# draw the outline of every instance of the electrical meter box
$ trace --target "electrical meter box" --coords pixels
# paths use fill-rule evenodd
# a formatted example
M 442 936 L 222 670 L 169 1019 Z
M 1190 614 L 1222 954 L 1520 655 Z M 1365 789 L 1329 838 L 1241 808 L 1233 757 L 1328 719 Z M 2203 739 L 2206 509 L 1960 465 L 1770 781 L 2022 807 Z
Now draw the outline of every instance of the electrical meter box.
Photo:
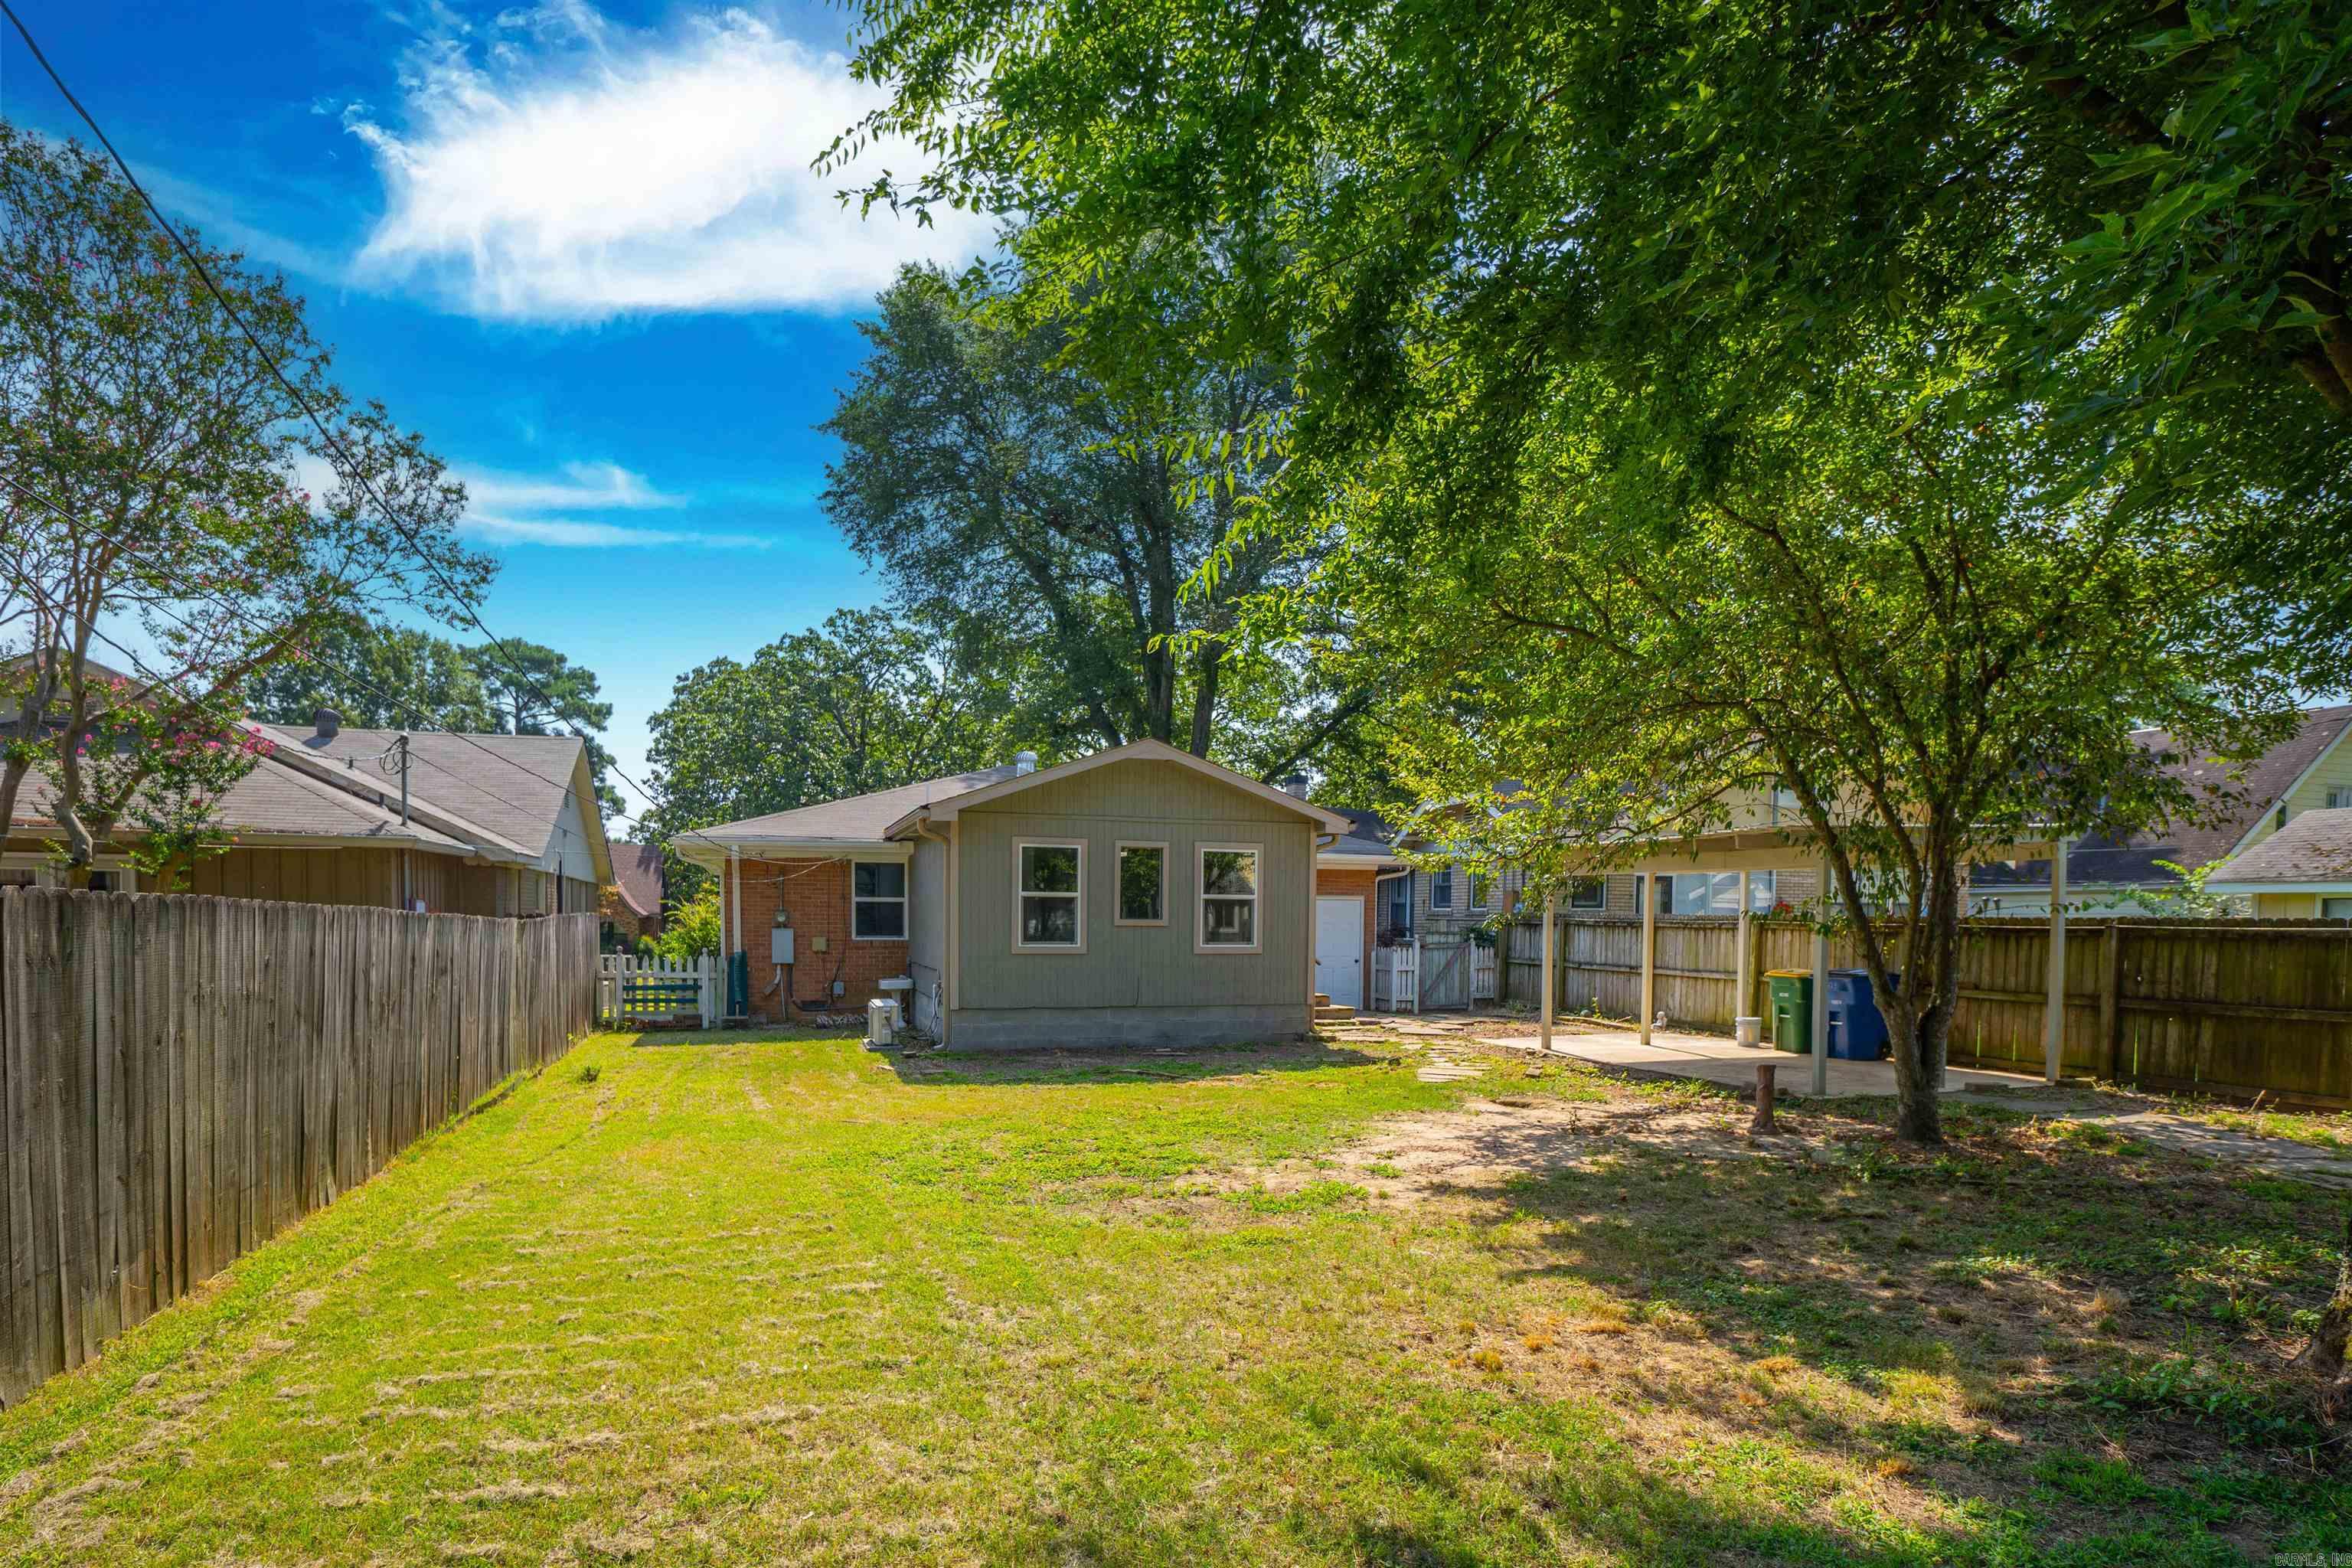
M 788 926 L 772 927 L 771 941 L 771 963 L 779 966 L 794 963 L 794 929 Z

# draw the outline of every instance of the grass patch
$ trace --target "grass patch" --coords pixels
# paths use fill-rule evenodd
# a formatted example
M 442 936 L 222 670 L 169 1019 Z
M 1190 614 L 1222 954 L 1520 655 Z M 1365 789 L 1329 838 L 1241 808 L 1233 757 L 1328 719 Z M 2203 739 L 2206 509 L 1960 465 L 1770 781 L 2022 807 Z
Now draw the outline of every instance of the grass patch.
M 1955 1146 L 1931 1157 L 1895 1151 L 1866 1119 L 1808 1110 L 1762 1154 L 1738 1133 L 1746 1113 L 1720 1092 L 1507 1062 L 1481 1083 L 1426 1085 L 1381 1045 L 1141 1057 L 877 1057 L 840 1037 L 790 1032 L 647 1041 L 605 1036 L 400 1158 L 392 1168 L 0 1418 L 0 1559 L 46 1564 L 487 1561 L 603 1563 L 2192 1563 L 2352 1548 L 2352 1501 L 2274 1368 L 2326 1283 L 2335 1217 L 2160 1152 L 2133 1157 L 2010 1117 L 1956 1118 Z

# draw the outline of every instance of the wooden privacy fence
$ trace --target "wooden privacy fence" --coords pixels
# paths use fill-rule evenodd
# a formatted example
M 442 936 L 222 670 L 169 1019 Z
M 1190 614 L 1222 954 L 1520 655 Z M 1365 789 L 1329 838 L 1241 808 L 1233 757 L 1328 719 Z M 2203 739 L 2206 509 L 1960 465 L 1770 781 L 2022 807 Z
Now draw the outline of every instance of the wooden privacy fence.
M 91 1359 L 105 1342 L 151 1315 L 298 1218 L 366 1179 L 419 1135 L 459 1111 L 512 1071 L 545 1064 L 590 1026 L 595 990 L 596 917 L 581 913 L 526 921 L 238 900 L 24 889 L 0 891 L 0 1403 L 14 1404 L 47 1376 Z
M 2068 921 L 2062 1072 L 2155 1088 L 2249 1096 L 2258 1091 L 2326 1104 L 2352 1104 L 2352 926 L 2333 922 L 2080 919 Z M 2050 929 L 2040 921 L 1993 920 L 1966 922 L 1960 942 L 1960 997 L 1949 1041 L 1954 1064 L 2042 1072 Z M 1801 923 L 1751 921 L 1751 993 L 1736 1007 L 1738 921 L 1726 917 L 1673 917 L 1656 921 L 1655 1005 L 1673 1021 L 1728 1031 L 1735 1015 L 1762 1016 L 1766 970 L 1811 968 L 1811 931 Z M 1562 921 L 1556 942 L 1559 1008 L 1630 1017 L 1639 1014 L 1642 925 L 1636 918 Z M 1518 1003 L 1539 1000 L 1541 926 L 1538 922 L 1507 927 L 1506 996 Z M 1858 967 L 1858 952 L 1850 935 L 1831 941 L 1831 967 Z

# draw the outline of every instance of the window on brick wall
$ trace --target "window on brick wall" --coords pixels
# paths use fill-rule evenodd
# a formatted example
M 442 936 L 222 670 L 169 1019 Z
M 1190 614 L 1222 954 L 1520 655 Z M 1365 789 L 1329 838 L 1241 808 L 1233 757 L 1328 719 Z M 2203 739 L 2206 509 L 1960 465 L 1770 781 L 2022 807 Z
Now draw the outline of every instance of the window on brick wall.
M 1601 910 L 1605 908 L 1605 882 L 1600 877 L 1579 877 L 1571 879 L 1569 899 L 1569 907 L 1573 910 Z
M 853 937 L 863 940 L 902 940 L 907 932 L 906 865 L 898 862 L 853 862 Z
M 1451 911 L 1454 901 L 1454 871 L 1449 868 L 1432 872 L 1430 879 L 1430 906 L 1433 910 Z

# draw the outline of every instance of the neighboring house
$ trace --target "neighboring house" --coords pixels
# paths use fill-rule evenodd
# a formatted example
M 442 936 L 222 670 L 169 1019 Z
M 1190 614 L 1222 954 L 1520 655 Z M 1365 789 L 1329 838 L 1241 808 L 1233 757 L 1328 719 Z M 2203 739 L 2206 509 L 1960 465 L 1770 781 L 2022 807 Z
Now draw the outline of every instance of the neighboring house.
M 223 795 L 217 815 L 234 847 L 196 861 L 184 892 L 221 896 L 503 916 L 593 911 L 613 868 L 582 741 L 575 737 L 410 733 L 407 802 L 404 814 L 394 731 L 348 730 L 323 710 L 309 731 L 251 723 L 276 748 Z M 58 837 L 48 793 L 37 773 L 27 777 L 0 851 L 0 885 L 45 885 L 60 879 L 49 846 Z M 102 847 L 94 867 L 93 888 L 153 890 L 152 880 L 135 876 L 126 857 L 134 844 L 121 838 Z
M 665 856 L 660 845 L 617 841 L 610 845 L 616 900 L 608 900 L 600 935 L 607 947 L 631 948 L 641 939 L 657 938 L 662 931 L 666 886 Z
M 1383 926 L 1382 908 L 1391 889 L 1405 889 L 1408 872 L 1392 847 L 1393 833 L 1375 812 L 1342 809 L 1334 813 L 1348 824 L 1344 831 L 1319 846 L 1317 853 L 1315 935 L 1316 989 L 1340 1005 L 1363 1007 L 1369 1005 L 1368 971 L 1370 955 Z M 1305 780 L 1293 778 L 1284 787 L 1295 795 L 1304 795 Z
M 2075 840 L 2068 855 L 2066 904 L 2077 913 L 2129 915 L 2155 912 L 2126 893 L 2158 894 L 2179 886 L 2179 875 L 2158 862 L 2167 862 L 2192 870 L 2243 855 L 2309 812 L 2352 806 L 2352 704 L 2307 710 L 2295 734 L 2257 759 L 2235 765 L 2203 758 L 2173 765 L 2171 773 L 2192 786 L 2230 790 L 2243 797 L 2213 824 L 2140 836 L 2121 843 L 2093 835 Z M 1977 864 L 1969 868 L 1970 914 L 2048 918 L 2050 863 L 2046 859 Z M 2147 731 L 2135 736 L 2143 748 L 2159 752 L 2172 743 L 2164 731 Z M 2252 894 L 2209 883 L 2207 890 L 2252 900 Z M 2270 912 L 2252 905 L 2249 912 Z
M 2274 919 L 2319 919 L 2352 921 L 2352 797 L 2343 805 L 2303 812 L 2214 870 L 2205 883 L 2206 891 L 2250 899 L 2257 917 Z
M 1302 1036 L 1311 1025 L 1316 841 L 1348 831 L 1348 819 L 1158 742 L 1141 741 L 1042 770 L 1026 752 L 1011 764 L 695 830 L 671 841 L 678 854 L 719 874 L 726 952 L 746 954 L 749 994 L 730 1012 L 765 1020 L 861 1008 L 892 977 L 911 980 L 910 1021 L 953 1048 L 1213 1044 Z

